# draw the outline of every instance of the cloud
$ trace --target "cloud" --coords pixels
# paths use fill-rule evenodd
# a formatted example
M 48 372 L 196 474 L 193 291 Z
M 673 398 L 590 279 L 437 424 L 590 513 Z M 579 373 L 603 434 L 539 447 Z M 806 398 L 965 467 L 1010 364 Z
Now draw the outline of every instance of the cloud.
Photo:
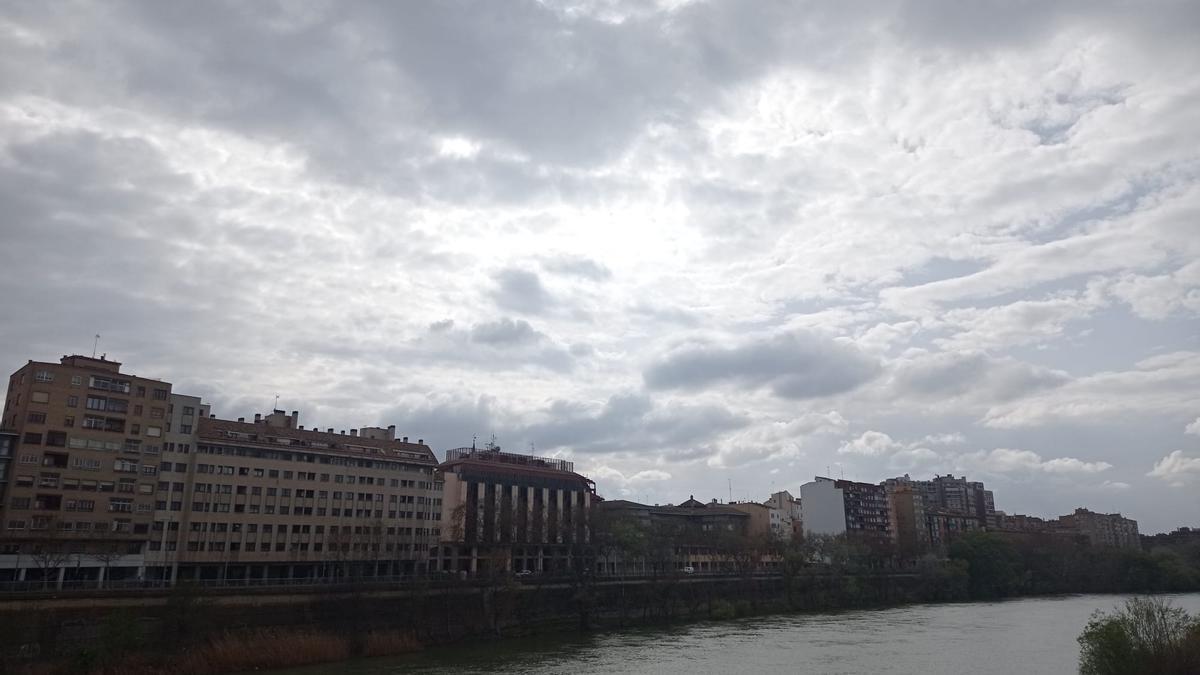
M 716 405 L 699 405 L 671 402 L 659 404 L 646 395 L 627 393 L 612 396 L 598 409 L 591 405 L 561 400 L 555 401 L 538 415 L 542 419 L 525 427 L 518 434 L 546 450 L 567 449 L 581 453 L 648 452 L 681 453 L 686 456 L 698 444 L 707 444 L 722 433 L 744 427 L 749 422 L 746 417 Z
M 1196 435 L 1200 435 L 1200 417 L 1199 417 L 1185 427 L 1185 433 L 1190 434 Z
M 1182 487 L 1200 476 L 1200 457 L 1189 457 L 1179 450 L 1175 450 L 1156 462 L 1151 471 L 1145 475 L 1164 480 L 1174 487 Z
M 610 269 L 597 261 L 581 256 L 559 256 L 559 257 L 543 259 L 541 264 L 544 269 L 553 273 L 568 276 L 572 276 L 598 282 L 610 280 L 613 276 Z
M 960 455 L 957 461 L 962 467 L 993 473 L 1004 474 L 1018 472 L 1035 472 L 1066 475 L 1079 474 L 1091 474 L 1106 471 L 1113 467 L 1109 462 L 1089 462 L 1070 457 L 1054 458 L 1047 460 L 1037 453 L 1025 450 L 998 448 L 989 452 L 981 451 Z
M 540 278 L 536 273 L 524 270 L 509 268 L 497 272 L 493 277 L 496 283 L 492 296 L 499 307 L 516 312 L 535 315 L 544 313 L 556 304 L 553 297 L 542 284 Z
M 885 433 L 874 431 L 867 431 L 857 438 L 846 442 L 837 450 L 838 454 L 848 454 L 875 457 L 885 455 L 902 448 L 902 444 L 898 443 Z
M 747 389 L 767 387 L 777 396 L 786 399 L 802 399 L 834 395 L 850 391 L 873 379 L 879 371 L 878 363 L 848 344 L 811 333 L 800 332 L 759 339 L 729 347 L 706 343 L 684 346 L 665 355 L 643 373 L 646 386 L 652 389 L 700 389 L 724 383 Z
M 944 407 L 960 404 L 990 405 L 1023 398 L 1045 390 L 1052 390 L 1069 382 L 1069 377 L 1064 372 L 1029 364 L 1010 357 L 994 357 L 982 352 L 968 351 L 919 353 L 897 361 L 892 376 L 892 386 L 900 400 L 914 399 Z

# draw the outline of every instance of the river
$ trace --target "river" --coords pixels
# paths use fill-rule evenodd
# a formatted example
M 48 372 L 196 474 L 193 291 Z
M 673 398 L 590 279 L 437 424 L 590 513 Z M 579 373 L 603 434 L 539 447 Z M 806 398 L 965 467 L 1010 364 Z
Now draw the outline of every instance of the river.
M 534 673 L 647 673 L 693 675 L 704 673 L 909 674 L 927 675 L 1052 674 L 1077 672 L 1079 635 L 1092 611 L 1112 609 L 1127 597 L 1118 595 L 1084 595 L 984 603 L 912 605 L 890 609 L 802 615 L 780 615 L 743 620 L 699 623 L 660 629 L 634 629 L 589 635 L 565 635 L 441 647 L 410 656 L 368 659 L 283 671 L 291 675 L 312 675 L 335 672 L 353 675 Z M 1200 594 L 1167 596 L 1175 605 L 1200 614 Z

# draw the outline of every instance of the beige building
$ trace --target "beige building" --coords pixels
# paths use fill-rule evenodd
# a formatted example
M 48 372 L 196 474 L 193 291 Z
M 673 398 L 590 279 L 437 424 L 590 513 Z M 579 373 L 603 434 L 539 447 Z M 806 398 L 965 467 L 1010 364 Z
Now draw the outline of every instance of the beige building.
M 222 579 L 369 577 L 424 573 L 430 550 L 440 534 L 442 488 L 433 451 L 420 440 L 395 439 L 395 427 L 343 431 L 308 429 L 299 424 L 299 413 L 276 410 L 265 416 L 256 415 L 253 421 L 199 418 L 195 449 L 176 447 L 163 456 L 173 466 L 158 484 L 158 505 L 168 504 L 155 518 L 156 539 L 162 539 L 163 557 L 178 569 L 179 578 Z M 179 495 L 183 496 L 182 511 L 174 511 Z
M 446 461 L 439 467 L 445 484 L 441 506 L 442 528 L 437 564 L 439 570 L 472 573 L 522 571 L 562 573 L 584 562 L 590 537 L 590 515 L 596 489 L 592 481 L 574 472 L 572 462 L 503 452 L 491 444 L 485 449 L 463 448 L 448 451 Z
M 108 570 L 119 576 L 141 576 L 145 569 L 144 552 L 154 514 L 154 497 L 160 458 L 167 433 L 172 384 L 121 372 L 119 362 L 75 355 L 62 357 L 58 363 L 31 361 L 11 375 L 0 427 L 16 435 L 8 472 L 9 479 L 0 504 L 0 579 L 53 581 L 98 579 Z

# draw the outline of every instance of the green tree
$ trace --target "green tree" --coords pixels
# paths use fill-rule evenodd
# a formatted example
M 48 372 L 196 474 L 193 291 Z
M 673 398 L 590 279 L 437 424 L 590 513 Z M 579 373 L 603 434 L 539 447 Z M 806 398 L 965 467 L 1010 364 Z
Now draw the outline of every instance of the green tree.
M 1080 675 L 1186 675 L 1200 672 L 1200 620 L 1158 598 L 1135 597 L 1127 601 L 1124 607 L 1111 613 L 1095 612 L 1078 640 L 1081 648 L 1080 661 Z
M 992 533 L 982 532 L 972 532 L 954 541 L 949 548 L 949 559 L 966 562 L 969 577 L 968 586 L 971 597 L 986 599 L 1004 597 L 1018 593 L 1024 588 L 1025 568 L 1016 549 L 1008 542 Z

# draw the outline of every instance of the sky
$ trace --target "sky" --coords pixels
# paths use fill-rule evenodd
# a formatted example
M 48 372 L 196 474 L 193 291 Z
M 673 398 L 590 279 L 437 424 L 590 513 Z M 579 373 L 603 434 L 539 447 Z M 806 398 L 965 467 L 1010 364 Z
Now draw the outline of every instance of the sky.
M 397 424 L 398 434 L 425 440 L 437 453 L 494 437 L 505 450 L 571 458 L 606 497 L 652 502 L 760 499 L 823 475 L 866 481 L 951 473 L 986 482 L 1002 511 L 1054 517 L 1082 506 L 1137 518 L 1144 533 L 1200 525 L 1200 47 L 1200 2 L 742 2 L 735 0 L 479 2 L 147 2 L 0 2 L 0 365 L 91 353 L 93 343 L 130 373 L 167 380 L 229 419 L 283 407 L 319 428 Z

